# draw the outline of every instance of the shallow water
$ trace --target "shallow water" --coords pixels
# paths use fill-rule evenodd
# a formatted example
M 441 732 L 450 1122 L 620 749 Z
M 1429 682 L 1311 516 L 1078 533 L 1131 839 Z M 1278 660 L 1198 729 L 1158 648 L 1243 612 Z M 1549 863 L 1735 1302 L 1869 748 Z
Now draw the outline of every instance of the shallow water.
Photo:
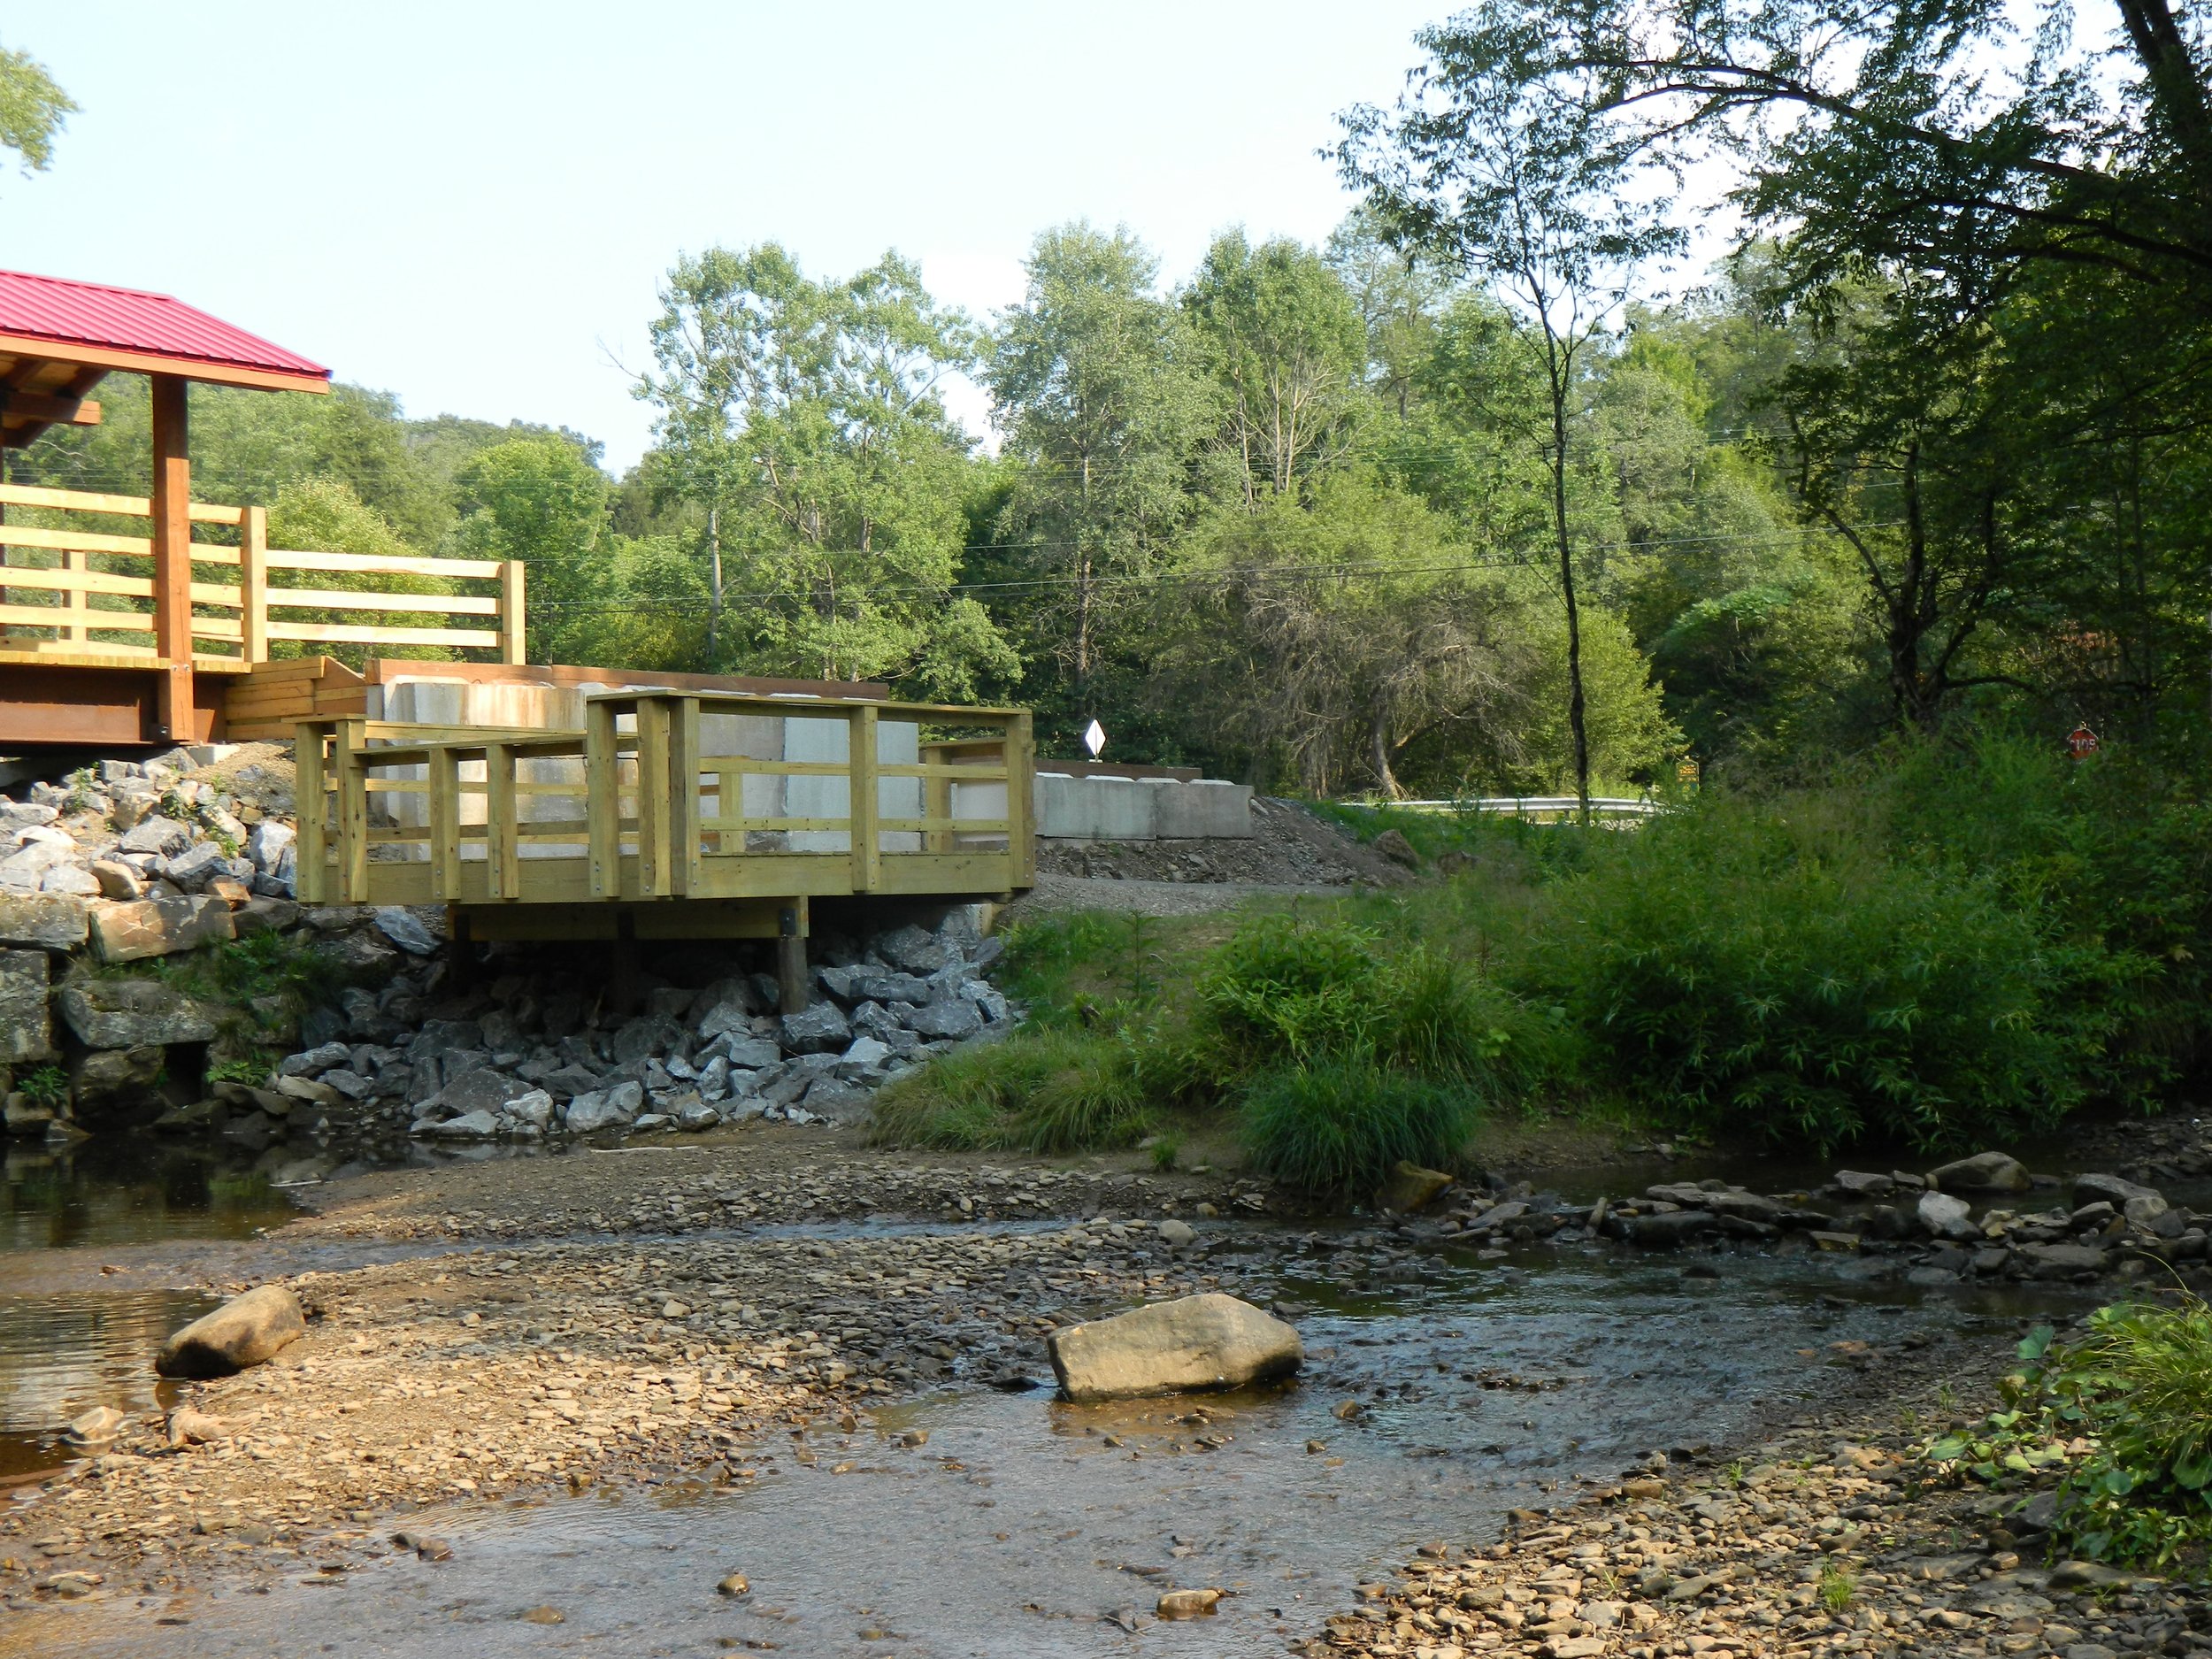
M 788 1441 L 767 1438 L 747 1460 L 757 1483 L 720 1491 L 683 1480 L 656 1489 L 456 1505 L 407 1520 L 452 1542 L 453 1560 L 429 1565 L 403 1554 L 341 1576 L 316 1572 L 313 1553 L 259 1560 L 263 1578 L 170 1599 L 120 1594 L 38 1618 L 41 1653 L 462 1656 L 595 1652 L 677 1655 L 771 1645 L 788 1654 L 1097 1655 L 1171 1643 L 1177 1655 L 1276 1654 L 1425 1540 L 1494 1537 L 1506 1511 L 1571 1494 L 1579 1479 L 1608 1479 L 1649 1449 L 1730 1438 L 1752 1425 L 1755 1401 L 1818 1402 L 1832 1391 L 1838 1345 L 1972 1325 L 2009 1331 L 2043 1303 L 1839 1280 L 1822 1261 L 1725 1260 L 1719 1279 L 1685 1278 L 1676 1265 L 1595 1255 L 1438 1266 L 1431 1281 L 1348 1299 L 1314 1285 L 1286 1287 L 1317 1304 L 1299 1319 L 1310 1362 L 1298 1384 L 1267 1393 L 1079 1408 L 1035 1394 L 949 1393 L 880 1411 L 872 1430 L 812 1438 L 814 1466 L 797 1464 Z M 1211 1586 L 1233 1592 L 1217 1617 L 1136 1635 L 1105 1618 L 1148 1616 L 1163 1588 Z M 748 1575 L 751 1594 L 733 1601 L 712 1588 L 732 1571 Z M 928 1430 L 925 1448 L 901 1449 L 889 1436 L 911 1426 Z M 559 1624 L 523 1622 L 525 1610 L 551 1607 Z M 1363 1409 L 1348 1423 L 1333 1409 L 1356 1399 Z

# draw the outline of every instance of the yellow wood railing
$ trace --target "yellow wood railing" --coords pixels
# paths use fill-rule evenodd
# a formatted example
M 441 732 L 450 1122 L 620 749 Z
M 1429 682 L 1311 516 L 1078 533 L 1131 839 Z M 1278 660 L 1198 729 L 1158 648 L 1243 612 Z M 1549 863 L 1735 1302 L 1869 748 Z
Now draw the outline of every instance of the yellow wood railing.
M 190 543 L 192 626 L 195 666 L 221 670 L 265 662 L 273 641 L 437 647 L 496 651 L 502 663 L 524 662 L 525 582 L 521 562 L 364 555 L 269 548 L 264 508 L 193 503 L 190 521 L 236 533 L 234 541 Z M 56 657 L 157 657 L 155 645 L 104 636 L 158 634 L 150 502 L 146 498 L 23 486 L 0 486 L 0 505 L 81 518 L 149 520 L 145 535 L 65 525 L 0 524 L 0 649 Z M 306 611 L 423 614 L 484 620 L 478 626 L 425 626 L 303 620 L 285 613 Z M 373 588 L 367 578 L 404 576 L 472 583 L 490 592 L 399 593 Z M 358 580 L 328 588 L 272 584 L 272 573 L 305 572 Z M 19 564 L 18 549 L 51 563 Z
M 1004 893 L 1034 885 L 1032 722 L 1025 710 L 647 690 L 588 697 L 581 732 L 443 727 L 349 720 L 304 721 L 298 726 L 299 897 L 311 902 L 595 905 L 657 900 L 757 900 L 860 894 L 913 895 Z M 915 761 L 882 759 L 887 738 L 902 749 L 910 729 Z M 711 752 L 730 741 L 776 750 L 772 755 Z M 829 750 L 842 744 L 842 758 L 794 759 L 789 751 Z M 924 742 L 926 730 L 961 734 Z

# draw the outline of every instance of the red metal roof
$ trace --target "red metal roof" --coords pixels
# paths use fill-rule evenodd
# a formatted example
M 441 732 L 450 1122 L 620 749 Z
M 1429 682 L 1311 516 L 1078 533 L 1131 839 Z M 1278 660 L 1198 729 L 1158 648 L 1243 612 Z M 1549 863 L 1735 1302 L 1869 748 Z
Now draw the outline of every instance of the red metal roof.
M 180 372 L 190 376 L 192 364 L 252 373 L 329 380 L 329 369 L 164 295 L 27 273 L 0 271 L 0 336 L 52 342 L 62 357 L 72 348 L 133 354 L 177 362 Z

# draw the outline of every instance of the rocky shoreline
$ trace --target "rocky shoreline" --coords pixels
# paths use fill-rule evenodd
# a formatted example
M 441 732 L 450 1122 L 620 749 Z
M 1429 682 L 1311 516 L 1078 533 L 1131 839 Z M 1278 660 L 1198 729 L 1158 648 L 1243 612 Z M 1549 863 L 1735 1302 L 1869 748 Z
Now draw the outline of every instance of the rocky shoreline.
M 1829 1653 L 1932 1659 L 1979 1655 L 2102 1659 L 2130 1654 L 2212 1655 L 2212 1602 L 2204 1586 L 2044 1556 L 2027 1486 L 1996 1493 L 1937 1483 L 1915 1451 L 1929 1432 L 1957 1418 L 1962 1399 L 1987 1409 L 2004 1354 L 1983 1352 L 1961 1370 L 1895 1360 L 1879 1408 L 1834 1412 L 1738 1448 L 1655 1448 L 1644 1466 L 1554 1512 L 1517 1514 L 1496 1545 L 1430 1546 L 1390 1579 L 1363 1586 L 1359 1606 L 1328 1618 L 1324 1631 L 1297 1647 L 1310 1658 L 1455 1659 L 1479 1653 L 1538 1659 L 1656 1659 L 1702 1654 L 1800 1659 Z

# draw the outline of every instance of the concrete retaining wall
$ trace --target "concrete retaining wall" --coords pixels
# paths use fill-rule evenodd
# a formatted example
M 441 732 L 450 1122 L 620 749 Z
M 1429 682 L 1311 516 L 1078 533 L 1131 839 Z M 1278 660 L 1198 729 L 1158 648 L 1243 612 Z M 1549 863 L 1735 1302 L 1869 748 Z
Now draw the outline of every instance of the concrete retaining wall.
M 1250 787 L 1216 780 L 1133 780 L 1040 772 L 1035 780 L 1037 833 L 1048 839 L 1111 841 L 1208 838 L 1248 839 L 1253 835 Z

